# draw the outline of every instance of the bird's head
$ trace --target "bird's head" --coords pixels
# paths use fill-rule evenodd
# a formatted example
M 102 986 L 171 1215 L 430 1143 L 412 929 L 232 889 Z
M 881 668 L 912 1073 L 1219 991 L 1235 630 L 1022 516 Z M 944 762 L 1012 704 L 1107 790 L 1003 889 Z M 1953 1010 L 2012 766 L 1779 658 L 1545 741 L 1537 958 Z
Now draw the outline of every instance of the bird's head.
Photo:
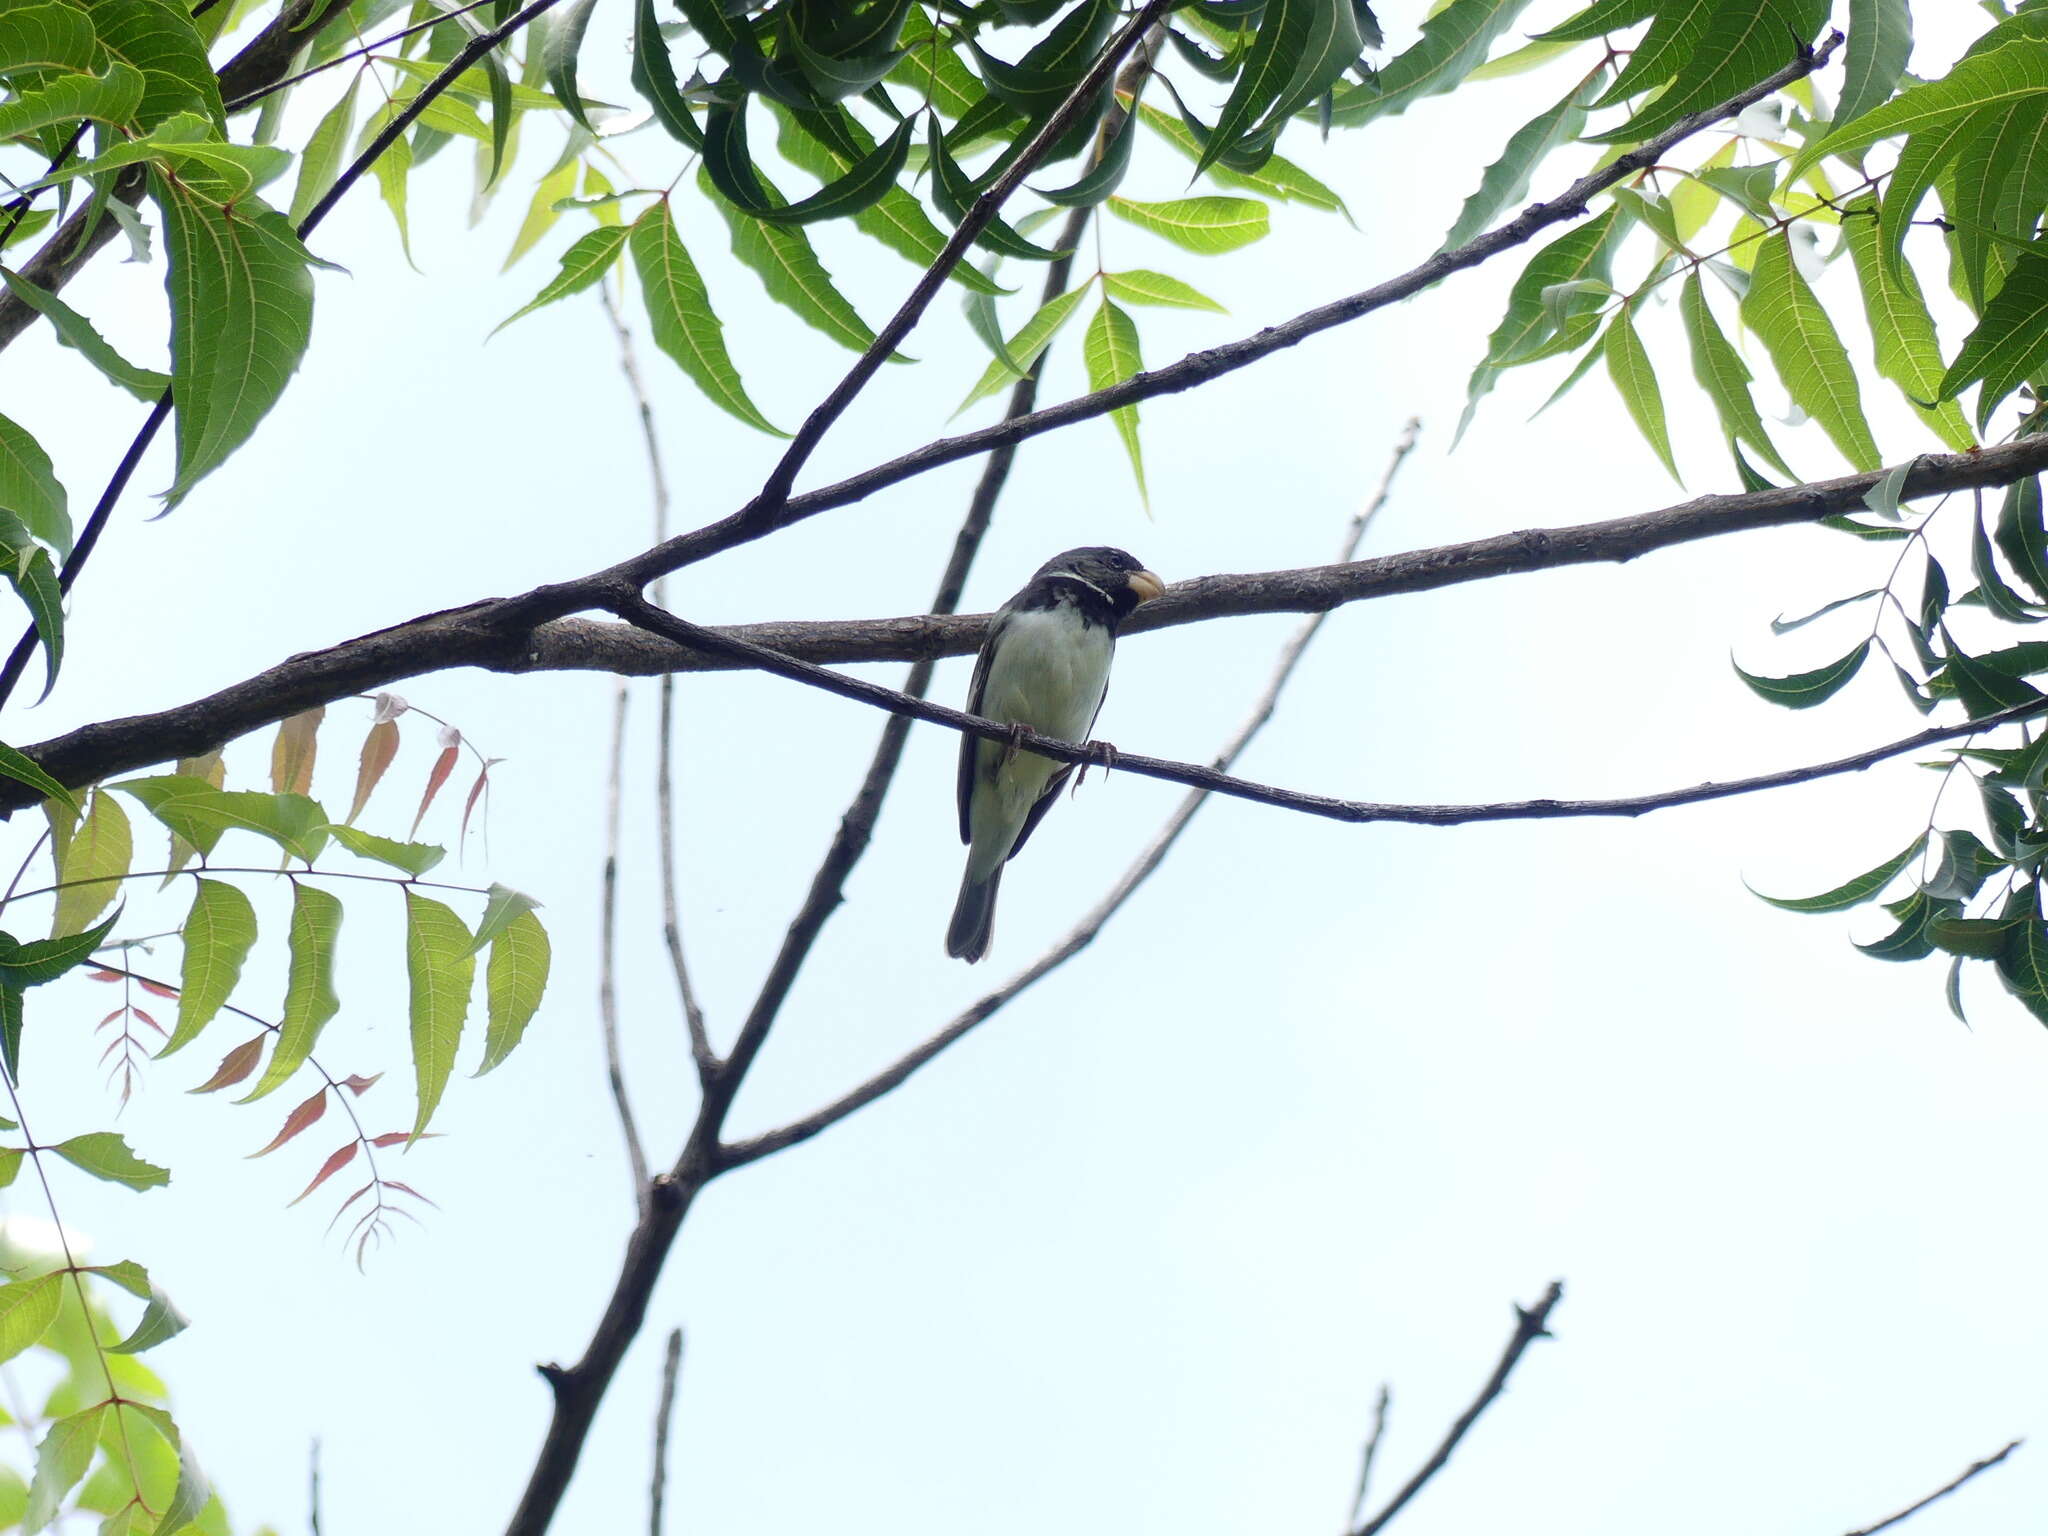
M 1094 546 L 1072 549 L 1061 553 L 1041 567 L 1037 575 L 1070 575 L 1096 588 L 1111 600 L 1120 617 L 1126 615 L 1140 603 L 1158 598 L 1166 590 L 1163 581 L 1128 552 L 1114 547 Z

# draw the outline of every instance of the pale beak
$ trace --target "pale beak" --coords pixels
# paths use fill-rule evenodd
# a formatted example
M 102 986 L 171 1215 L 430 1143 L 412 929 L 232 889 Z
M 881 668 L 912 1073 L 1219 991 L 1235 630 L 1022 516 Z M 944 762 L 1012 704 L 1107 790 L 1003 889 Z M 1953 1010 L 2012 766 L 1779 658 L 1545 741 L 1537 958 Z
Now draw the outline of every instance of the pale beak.
M 1165 584 L 1156 574 L 1147 569 L 1142 569 L 1128 576 L 1128 584 L 1141 603 L 1159 598 L 1165 592 Z

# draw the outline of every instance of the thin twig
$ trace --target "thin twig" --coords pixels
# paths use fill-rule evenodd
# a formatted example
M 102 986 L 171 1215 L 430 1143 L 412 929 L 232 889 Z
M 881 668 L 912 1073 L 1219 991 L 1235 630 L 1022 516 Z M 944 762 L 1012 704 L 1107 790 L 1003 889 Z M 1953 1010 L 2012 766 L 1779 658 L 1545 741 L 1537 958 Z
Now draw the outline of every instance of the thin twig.
M 1848 1536 L 1870 1536 L 1899 1524 L 1935 1502 L 1951 1494 L 1984 1471 L 2001 1463 L 2023 1444 L 2023 1440 L 2015 1439 L 1995 1454 L 1975 1462 L 1949 1483 L 1874 1525 L 1848 1533 Z
M 1358 1480 L 1345 1527 L 1347 1532 L 1354 1528 L 1362 1517 L 1370 1486 L 1371 1476 L 1386 1426 L 1391 1397 L 1389 1385 L 1382 1383 L 1377 1398 L 1372 1429 L 1363 1449 Z
M 668 1457 L 672 1413 L 683 1349 L 683 1334 L 680 1327 L 672 1328 L 667 1339 L 654 1432 L 654 1450 L 650 1500 L 649 1536 L 663 1536 Z
M 1444 1466 L 1474 1423 L 1505 1387 L 1509 1377 L 1527 1348 L 1537 1339 L 1548 1336 L 1547 1318 L 1562 1297 L 1562 1282 L 1554 1281 L 1534 1309 L 1516 1308 L 1517 1326 L 1493 1373 L 1473 1403 L 1457 1419 L 1438 1448 L 1380 1513 L 1355 1528 L 1352 1536 L 1376 1536 Z
M 839 382 L 806 418 L 756 496 L 739 516 L 762 522 L 771 521 L 787 500 L 795 478 L 825 435 L 915 326 L 938 291 L 983 230 L 995 219 L 1003 204 L 1103 90 L 1126 57 L 1180 0 L 1150 0 L 1108 44 L 1067 96 L 984 193 L 969 208 L 944 246 L 921 274 L 908 297 Z
M 693 1062 L 701 1085 L 717 1067 L 718 1060 L 687 962 L 680 929 L 674 795 L 674 677 L 666 673 L 660 680 L 655 791 L 664 942 L 686 1022 Z M 608 284 L 599 284 L 599 295 L 618 347 L 621 369 L 635 403 L 651 478 L 653 536 L 657 543 L 666 537 L 671 499 L 648 389 L 638 367 L 632 335 L 613 298 Z M 649 590 L 657 595 L 665 589 L 665 577 Z
M 444 10 L 437 8 L 431 18 L 411 25 L 285 78 L 274 81 L 224 103 L 224 110 L 232 115 L 253 106 L 270 96 L 329 70 L 366 56 L 421 31 L 428 30 L 494 2 L 494 0 L 471 0 L 471 3 Z
M 1018 975 L 976 1002 L 934 1035 L 848 1093 L 795 1122 L 720 1149 L 721 1167 L 736 1167 L 805 1141 L 900 1086 L 903 1082 L 1045 976 L 1090 945 L 1109 920 L 1160 865 L 1207 798 L 1205 789 L 1190 792 L 1107 894 L 1063 938 Z M 1215 770 L 1226 769 L 1241 755 L 1271 717 L 1279 697 L 1327 615 L 1318 614 L 1302 625 L 1281 651 L 1273 673 L 1246 721 L 1213 761 Z M 1420 424 L 1411 418 L 1402 431 L 1375 494 L 1348 523 L 1339 558 L 1348 559 L 1355 553 L 1369 522 L 1386 503 L 1396 473 L 1413 448 Z
M 323 1520 L 320 1458 L 321 1442 L 316 1435 L 310 1442 L 309 1455 L 309 1525 L 311 1536 L 322 1536 Z
M 605 842 L 600 916 L 599 1009 L 609 1088 L 626 1146 L 636 1207 L 644 1207 L 648 1188 L 648 1164 L 627 1093 L 621 1057 L 617 996 L 617 936 L 618 876 L 625 735 L 628 707 L 627 684 L 622 680 L 615 685 L 613 718 L 607 786 Z

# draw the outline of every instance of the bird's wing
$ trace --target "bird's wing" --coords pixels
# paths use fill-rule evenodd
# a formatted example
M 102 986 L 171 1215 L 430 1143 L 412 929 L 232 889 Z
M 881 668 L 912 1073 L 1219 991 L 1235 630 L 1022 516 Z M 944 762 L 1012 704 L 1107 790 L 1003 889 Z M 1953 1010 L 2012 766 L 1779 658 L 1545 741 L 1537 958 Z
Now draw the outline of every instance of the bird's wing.
M 957 782 L 957 800 L 961 840 L 965 845 L 972 842 L 970 812 L 980 738 L 964 732 L 961 737 Z M 992 657 L 999 637 L 1008 622 L 1008 611 L 998 612 L 978 654 L 964 708 L 967 714 L 982 715 L 985 690 Z
M 1045 789 L 1029 811 L 1007 857 L 1014 858 L 1052 806 L 1059 793 L 1067 784 L 1074 770 L 1074 765 L 1068 764 L 1061 767 L 1048 782 Z M 1103 689 L 1090 716 L 1088 727 L 1083 733 L 1083 741 L 1092 739 L 1093 726 L 1106 700 L 1109 669 L 1105 669 Z M 963 826 L 966 819 L 963 810 Z

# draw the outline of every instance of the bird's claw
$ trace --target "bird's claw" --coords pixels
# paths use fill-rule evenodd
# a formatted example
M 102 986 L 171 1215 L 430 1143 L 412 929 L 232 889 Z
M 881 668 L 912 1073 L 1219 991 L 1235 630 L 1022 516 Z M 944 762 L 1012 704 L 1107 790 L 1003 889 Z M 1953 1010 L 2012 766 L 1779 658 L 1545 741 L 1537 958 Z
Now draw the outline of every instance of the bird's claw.
M 1004 746 L 998 766 L 998 772 L 1008 768 L 1022 749 L 1022 743 L 1026 728 L 1022 722 L 1010 724 L 1008 739 Z
M 1106 741 L 1092 740 L 1084 745 L 1091 756 L 1079 763 L 1074 777 L 1070 795 L 1077 793 L 1090 768 L 1099 761 L 1105 775 L 1117 765 L 1118 753 L 1113 744 Z

